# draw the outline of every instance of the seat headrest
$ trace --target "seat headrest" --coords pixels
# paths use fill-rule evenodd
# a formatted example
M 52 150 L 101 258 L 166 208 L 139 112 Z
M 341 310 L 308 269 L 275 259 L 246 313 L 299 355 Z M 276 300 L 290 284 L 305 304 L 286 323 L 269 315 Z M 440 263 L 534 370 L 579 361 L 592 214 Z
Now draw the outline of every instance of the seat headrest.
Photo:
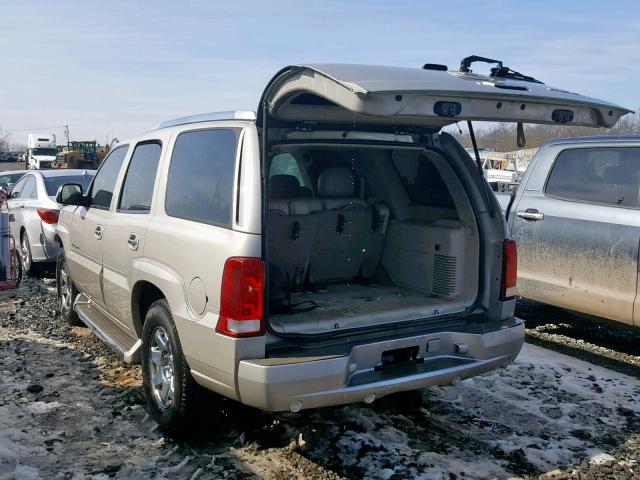
M 270 198 L 294 198 L 299 195 L 300 187 L 299 181 L 295 176 L 289 175 L 274 175 L 269 180 L 269 194 Z
M 321 197 L 351 197 L 355 195 L 355 186 L 353 174 L 349 168 L 337 167 L 333 167 L 325 170 L 321 173 L 318 179 L 318 192 Z

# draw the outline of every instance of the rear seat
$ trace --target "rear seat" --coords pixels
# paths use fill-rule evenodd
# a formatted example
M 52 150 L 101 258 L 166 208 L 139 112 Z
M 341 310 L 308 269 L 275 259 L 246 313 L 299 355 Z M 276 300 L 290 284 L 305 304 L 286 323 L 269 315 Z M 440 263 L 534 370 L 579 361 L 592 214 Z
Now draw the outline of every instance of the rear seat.
M 321 201 L 310 198 L 302 198 L 306 193 L 296 177 L 289 175 L 275 175 L 270 178 L 267 243 L 269 254 L 269 261 L 287 273 L 292 290 L 303 285 L 306 277 L 311 249 L 315 238 L 319 218 L 311 213 L 322 209 Z
M 269 261 L 287 273 L 292 290 L 301 287 L 307 279 L 313 284 L 323 284 L 333 281 L 346 281 L 355 279 L 361 275 L 365 278 L 372 278 L 380 264 L 390 209 L 380 202 L 368 202 L 357 196 L 353 175 L 349 168 L 330 168 L 322 172 L 318 180 L 318 192 L 321 198 L 299 197 L 306 194 L 296 177 L 288 175 L 276 175 L 270 178 L 270 195 L 268 217 L 268 239 Z
M 318 178 L 318 192 L 322 200 L 324 210 L 315 214 L 319 219 L 318 226 L 310 257 L 310 269 L 309 278 L 312 283 L 323 283 L 339 280 L 351 280 L 362 274 L 366 277 L 372 277 L 380 262 L 384 240 L 384 231 L 388 217 L 388 208 L 384 221 L 378 225 L 380 207 L 384 213 L 384 208 L 381 204 L 371 205 L 356 195 L 355 181 L 351 169 L 335 167 L 323 171 Z

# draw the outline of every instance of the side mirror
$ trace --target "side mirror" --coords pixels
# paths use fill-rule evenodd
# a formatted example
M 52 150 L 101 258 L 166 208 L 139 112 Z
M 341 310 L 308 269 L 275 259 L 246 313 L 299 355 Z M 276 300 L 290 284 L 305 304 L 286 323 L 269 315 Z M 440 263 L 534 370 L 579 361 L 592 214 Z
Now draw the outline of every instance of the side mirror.
M 60 187 L 57 193 L 56 200 L 59 204 L 63 205 L 67 205 L 86 206 L 87 203 L 82 191 L 82 186 L 78 184 L 65 184 Z

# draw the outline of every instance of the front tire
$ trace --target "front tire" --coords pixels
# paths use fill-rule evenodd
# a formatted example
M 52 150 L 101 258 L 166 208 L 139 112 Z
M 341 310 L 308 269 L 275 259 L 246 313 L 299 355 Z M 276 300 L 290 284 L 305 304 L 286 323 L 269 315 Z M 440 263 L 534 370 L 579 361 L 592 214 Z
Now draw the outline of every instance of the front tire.
M 58 300 L 58 307 L 62 318 L 69 324 L 73 326 L 79 326 L 84 325 L 73 308 L 78 292 L 74 285 L 69 272 L 64 252 L 61 252 L 57 259 L 56 268 L 56 273 Z
M 171 435 L 178 435 L 185 432 L 190 425 L 193 412 L 196 387 L 182 350 L 169 305 L 165 299 L 153 302 L 146 315 L 143 329 L 142 364 L 144 389 L 149 411 L 163 431 Z

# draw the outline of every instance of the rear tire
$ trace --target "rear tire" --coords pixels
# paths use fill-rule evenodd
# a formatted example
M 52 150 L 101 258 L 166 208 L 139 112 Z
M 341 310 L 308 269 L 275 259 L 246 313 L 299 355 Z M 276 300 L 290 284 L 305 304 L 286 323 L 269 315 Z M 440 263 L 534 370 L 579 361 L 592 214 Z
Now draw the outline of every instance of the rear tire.
M 27 234 L 23 231 L 21 235 L 20 242 L 20 256 L 22 264 L 22 271 L 24 275 L 33 276 L 36 272 L 36 267 L 33 262 L 33 259 L 31 251 L 30 244 Z
M 72 280 L 68 269 L 64 252 L 61 252 L 56 263 L 56 278 L 58 298 L 58 306 L 61 317 L 67 321 L 71 326 L 81 326 L 83 323 L 75 312 L 73 308 L 78 292 Z
M 184 356 L 169 305 L 165 299 L 154 301 L 145 317 L 142 335 L 142 359 L 143 381 L 148 410 L 164 432 L 170 435 L 177 436 L 187 431 L 191 425 L 191 421 L 195 407 L 196 384 L 191 375 L 189 367 Z

